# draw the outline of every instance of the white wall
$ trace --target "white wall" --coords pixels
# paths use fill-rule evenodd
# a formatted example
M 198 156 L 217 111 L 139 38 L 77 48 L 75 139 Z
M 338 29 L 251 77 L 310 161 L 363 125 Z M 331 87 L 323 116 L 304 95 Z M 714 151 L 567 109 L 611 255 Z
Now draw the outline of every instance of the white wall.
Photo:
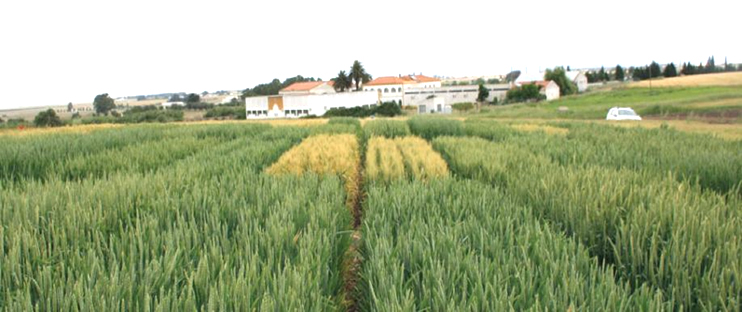
M 427 89 L 418 89 L 408 90 L 405 94 L 403 104 L 416 106 L 419 105 L 425 105 L 429 106 L 433 104 L 433 100 L 427 98 L 433 95 L 437 98 L 443 98 L 446 104 L 450 104 L 470 102 L 476 102 L 478 94 L 478 86 L 448 86 L 444 87 Z M 501 85 L 485 85 L 489 90 L 488 102 L 492 102 L 496 98 L 500 101 L 504 100 L 507 92 L 510 87 L 506 84 Z
M 378 102 L 378 96 L 376 92 L 346 92 L 342 93 L 315 95 L 299 95 L 283 96 L 283 112 L 274 107 L 273 111 L 267 113 L 268 97 L 252 97 L 246 99 L 246 104 L 247 118 L 251 119 L 260 118 L 296 118 L 309 115 L 323 116 L 327 110 L 334 108 L 348 108 L 369 105 L 376 105 Z M 259 114 L 250 113 L 257 110 L 263 112 Z
M 558 86 L 555 82 L 551 81 L 550 82 L 540 93 L 545 94 L 547 102 L 548 101 L 549 101 L 557 99 L 560 97 L 560 90 Z
M 576 77 L 575 81 L 574 81 L 578 88 L 578 92 L 583 92 L 587 90 L 588 86 L 588 81 L 585 75 L 583 74 L 581 74 Z

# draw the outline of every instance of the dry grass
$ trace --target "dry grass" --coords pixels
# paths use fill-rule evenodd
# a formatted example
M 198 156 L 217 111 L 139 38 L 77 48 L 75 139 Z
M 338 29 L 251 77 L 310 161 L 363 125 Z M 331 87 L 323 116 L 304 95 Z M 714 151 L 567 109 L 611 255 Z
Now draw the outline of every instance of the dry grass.
M 571 122 L 573 123 L 586 122 L 610 125 L 622 127 L 633 127 L 656 128 L 660 127 L 663 123 L 679 131 L 714 135 L 720 138 L 730 140 L 742 140 L 742 123 L 729 123 L 723 124 L 689 120 L 653 120 L 631 121 L 582 120 L 550 119 L 528 119 L 496 118 L 495 120 L 504 123 L 525 122 L 540 126 L 548 126 L 547 123 L 562 122 Z
M 51 128 L 27 128 L 20 130 L 16 128 L 6 129 L 0 129 L 0 136 L 4 135 L 11 136 L 18 136 L 35 135 L 55 133 L 87 133 L 101 129 L 114 128 L 123 126 L 119 124 L 92 124 L 90 125 L 80 125 L 70 126 Z
M 512 124 L 511 127 L 519 131 L 528 132 L 536 132 L 541 131 L 547 134 L 556 135 L 566 135 L 569 133 L 569 129 L 555 127 L 546 125 L 530 124 Z
M 446 177 L 449 175 L 447 164 L 438 153 L 434 151 L 429 143 L 421 138 L 417 137 L 409 137 L 390 139 L 375 137 L 369 141 L 366 163 L 366 174 L 369 179 L 387 181 L 409 177 L 413 179 L 424 180 Z
M 266 119 L 264 120 L 205 120 L 199 121 L 187 122 L 184 124 L 226 124 L 249 123 L 254 123 L 269 124 L 273 126 L 298 126 L 302 127 L 307 126 L 313 126 L 325 124 L 328 122 L 328 119 Z
M 709 74 L 678 77 L 670 78 L 666 78 L 658 80 L 652 80 L 651 84 L 654 87 L 682 87 L 705 86 L 742 86 L 742 72 L 731 72 L 729 73 Z M 639 82 L 630 84 L 631 87 L 649 87 L 649 80 Z

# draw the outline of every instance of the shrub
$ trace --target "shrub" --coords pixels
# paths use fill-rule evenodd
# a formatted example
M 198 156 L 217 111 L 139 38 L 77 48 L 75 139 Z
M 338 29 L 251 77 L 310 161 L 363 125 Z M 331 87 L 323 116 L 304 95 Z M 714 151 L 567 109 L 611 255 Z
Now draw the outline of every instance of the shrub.
M 397 116 L 402 114 L 401 107 L 400 105 L 393 102 L 385 102 L 380 105 L 374 109 L 374 114 L 379 116 L 392 117 Z
M 188 102 L 190 103 L 186 103 L 185 107 L 186 109 L 197 110 L 207 110 L 211 109 L 215 107 L 215 105 L 211 103 L 197 102 L 192 103 Z
M 327 111 L 324 115 L 324 117 L 354 117 L 361 118 L 368 117 L 374 114 L 372 108 L 356 107 L 350 108 L 333 108 Z
M 239 106 L 218 106 L 208 110 L 204 116 L 204 117 L 208 118 L 225 117 L 231 117 L 237 119 L 246 119 L 246 110 L 244 104 Z
M 473 103 L 456 103 L 451 105 L 454 110 L 465 112 L 473 109 L 474 107 Z
M 359 118 L 368 117 L 374 115 L 389 117 L 393 117 L 402 114 L 401 106 L 393 102 L 386 102 L 374 107 L 363 107 L 341 108 L 335 108 L 328 110 L 323 117 L 355 117 Z
M 539 92 L 539 86 L 534 84 L 526 84 L 519 88 L 515 88 L 508 91 L 506 95 L 506 99 L 510 102 L 517 102 L 536 101 L 545 100 L 545 96 Z
M 58 127 L 64 124 L 56 113 L 53 109 L 48 109 L 37 114 L 34 120 L 34 125 L 38 127 Z
M 465 134 L 463 124 L 461 121 L 457 120 L 431 117 L 416 117 L 409 120 L 408 121 L 409 126 L 412 133 L 429 140 L 439 136 L 462 136 Z

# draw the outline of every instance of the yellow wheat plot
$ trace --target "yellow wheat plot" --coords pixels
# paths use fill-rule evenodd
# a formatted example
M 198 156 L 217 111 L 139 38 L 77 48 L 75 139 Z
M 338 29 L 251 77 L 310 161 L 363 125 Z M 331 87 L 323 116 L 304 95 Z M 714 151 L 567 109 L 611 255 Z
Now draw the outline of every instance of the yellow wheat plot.
M 425 180 L 444 177 L 448 176 L 448 170 L 446 162 L 442 159 L 440 155 L 434 151 L 429 143 L 421 138 L 417 137 L 409 137 L 390 139 L 375 137 L 369 140 L 366 163 L 366 173 L 369 178 L 373 180 L 389 181 L 407 176 L 414 179 Z
M 533 132 L 542 131 L 547 134 L 558 135 L 564 135 L 568 134 L 569 130 L 564 128 L 555 127 L 546 125 L 526 124 L 514 124 L 510 126 L 518 131 L 529 132 Z
M 381 137 L 373 137 L 368 143 L 366 158 L 366 175 L 373 180 L 381 180 L 387 182 L 404 177 L 405 171 L 404 159 L 394 140 Z
M 356 194 L 358 188 L 359 168 L 360 162 L 359 145 L 356 136 L 348 134 L 338 135 L 318 135 L 307 138 L 302 143 L 283 154 L 273 165 L 266 169 L 267 173 L 276 175 L 285 174 L 291 174 L 300 175 L 307 172 L 312 172 L 322 175 L 326 174 L 339 175 L 345 180 L 346 188 L 349 195 Z

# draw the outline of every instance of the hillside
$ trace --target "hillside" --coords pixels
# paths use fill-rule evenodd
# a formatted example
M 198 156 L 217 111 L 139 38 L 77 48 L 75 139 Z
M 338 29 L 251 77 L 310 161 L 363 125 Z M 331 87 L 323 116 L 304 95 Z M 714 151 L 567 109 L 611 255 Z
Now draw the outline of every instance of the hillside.
M 494 106 L 484 109 L 486 117 L 509 118 L 583 119 L 591 120 L 604 119 L 609 108 L 617 106 L 634 108 L 640 116 L 652 118 L 685 118 L 689 116 L 702 118 L 723 119 L 723 122 L 736 122 L 740 121 L 739 112 L 742 108 L 742 88 L 726 86 L 705 86 L 701 87 L 673 87 L 655 88 L 650 92 L 649 88 L 621 87 L 589 92 L 584 94 L 565 97 L 551 102 L 547 102 Z M 559 107 L 566 107 L 567 111 L 560 112 Z

